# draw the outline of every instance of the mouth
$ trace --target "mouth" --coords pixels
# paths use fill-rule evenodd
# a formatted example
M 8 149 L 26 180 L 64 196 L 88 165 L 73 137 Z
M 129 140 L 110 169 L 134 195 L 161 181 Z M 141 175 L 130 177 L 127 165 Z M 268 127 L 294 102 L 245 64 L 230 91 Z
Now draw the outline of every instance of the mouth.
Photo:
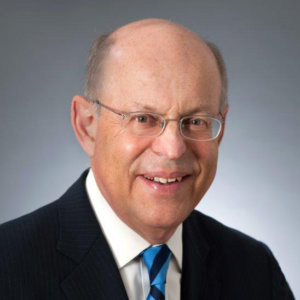
M 183 176 L 179 176 L 171 178 L 157 177 L 152 177 L 145 175 L 143 175 L 144 178 L 151 181 L 164 185 L 167 185 L 172 184 L 178 182 L 180 182 L 185 179 L 188 175 Z
M 175 172 L 171 173 L 161 172 L 153 172 L 151 173 L 141 174 L 138 176 L 144 184 L 150 188 L 150 191 L 156 195 L 167 196 L 173 196 L 180 192 L 186 191 L 190 188 L 190 184 L 186 183 L 191 182 L 188 178 L 192 178 L 192 174 L 190 174 L 183 172 Z
M 187 179 L 191 175 L 186 173 L 180 172 L 176 172 L 170 173 L 158 172 L 160 173 L 142 174 L 141 173 L 141 177 L 146 181 L 153 184 L 158 184 L 162 186 L 177 185 L 181 183 Z
M 150 188 L 149 192 L 153 195 L 161 197 L 161 196 L 166 197 L 174 197 L 180 195 L 177 193 L 188 193 L 191 186 L 190 185 L 192 181 L 188 179 L 192 178 L 192 174 L 189 174 L 181 172 L 171 173 L 159 172 L 161 173 L 141 174 L 139 177 L 146 187 Z

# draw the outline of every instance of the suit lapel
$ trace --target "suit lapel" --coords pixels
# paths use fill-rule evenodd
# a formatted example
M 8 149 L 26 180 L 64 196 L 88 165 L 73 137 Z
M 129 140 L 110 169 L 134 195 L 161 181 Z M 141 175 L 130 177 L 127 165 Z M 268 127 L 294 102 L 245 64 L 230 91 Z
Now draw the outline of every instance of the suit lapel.
M 214 246 L 208 242 L 204 235 L 204 229 L 199 217 L 192 213 L 190 217 L 183 223 L 183 262 L 181 288 L 181 299 L 188 300 L 216 300 L 220 298 L 220 284 L 218 278 L 220 274 L 220 266 L 221 266 L 219 257 L 215 255 Z
M 121 299 L 123 300 L 128 299 L 123 284 L 119 271 L 110 252 L 103 249 L 103 245 L 101 239 L 97 239 L 84 259 L 78 266 L 62 283 L 62 287 L 68 299 L 97 299 L 101 300 L 108 299 Z
M 76 265 L 73 271 L 64 280 L 60 285 L 68 299 L 97 299 L 101 300 L 108 299 L 117 299 L 128 300 L 124 286 L 117 266 L 115 262 L 106 240 L 100 228 L 89 202 L 85 187 L 85 179 L 87 174 L 87 170 L 79 179 L 65 194 L 62 198 L 59 204 L 60 236 L 57 246 L 57 250 L 74 261 Z

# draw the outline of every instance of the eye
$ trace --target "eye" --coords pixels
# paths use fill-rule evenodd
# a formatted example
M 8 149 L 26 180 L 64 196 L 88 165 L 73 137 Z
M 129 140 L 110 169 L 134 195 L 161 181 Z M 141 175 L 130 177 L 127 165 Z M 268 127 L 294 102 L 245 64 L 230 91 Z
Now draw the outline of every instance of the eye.
M 186 117 L 183 121 L 181 125 L 183 130 L 188 131 L 198 131 L 196 132 L 202 131 L 202 132 L 207 130 L 211 127 L 211 123 L 210 118 L 208 118 L 200 116 L 194 116 L 190 117 Z
M 155 127 L 159 125 L 160 124 L 159 117 L 153 114 L 141 113 L 135 113 L 131 115 L 130 122 L 131 126 L 137 126 L 140 128 L 151 127 Z
M 159 118 L 156 116 L 155 115 L 142 113 L 143 114 L 137 114 L 133 116 L 133 120 L 135 124 L 136 123 L 140 125 L 157 126 L 158 123 L 159 125 Z
M 206 124 L 205 120 L 201 119 L 197 118 L 199 119 L 191 119 L 190 122 L 191 125 L 199 126 L 204 125 Z
M 137 122 L 142 123 L 146 123 L 150 121 L 149 118 L 150 117 L 151 119 L 151 116 L 147 115 L 137 115 L 135 119 Z
M 202 117 L 194 116 L 196 117 L 188 117 L 185 119 L 184 120 L 182 125 L 186 128 L 195 129 L 200 129 L 207 128 L 209 126 L 208 121 L 206 118 Z

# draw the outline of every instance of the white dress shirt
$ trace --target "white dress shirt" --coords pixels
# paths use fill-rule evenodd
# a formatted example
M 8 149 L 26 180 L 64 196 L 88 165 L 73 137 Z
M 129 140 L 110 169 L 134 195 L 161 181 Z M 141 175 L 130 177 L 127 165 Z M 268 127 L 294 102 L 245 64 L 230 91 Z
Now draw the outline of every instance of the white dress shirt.
M 99 189 L 96 183 L 92 170 L 90 168 L 86 181 L 86 187 L 90 202 L 102 230 L 107 240 L 119 270 L 129 299 L 132 300 L 145 300 L 150 290 L 149 277 L 147 269 L 139 255 L 142 251 L 150 246 L 150 244 L 122 221 L 116 214 L 104 198 Z M 167 275 L 166 284 L 166 300 L 180 300 L 180 285 L 182 265 L 182 225 L 180 225 L 166 244 L 167 244 L 173 254 L 170 263 Z

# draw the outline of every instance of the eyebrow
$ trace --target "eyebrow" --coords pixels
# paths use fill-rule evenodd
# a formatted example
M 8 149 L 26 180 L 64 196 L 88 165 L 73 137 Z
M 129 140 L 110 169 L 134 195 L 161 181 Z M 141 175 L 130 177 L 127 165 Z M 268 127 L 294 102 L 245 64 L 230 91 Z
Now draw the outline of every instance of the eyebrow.
M 198 106 L 198 107 L 185 111 L 183 115 L 191 115 L 199 113 L 202 114 L 212 114 L 210 111 L 209 107 L 206 105 Z M 158 110 L 157 107 L 143 104 L 136 102 L 132 103 L 136 106 L 138 110 L 152 112 L 156 113 L 161 114 L 161 111 Z

